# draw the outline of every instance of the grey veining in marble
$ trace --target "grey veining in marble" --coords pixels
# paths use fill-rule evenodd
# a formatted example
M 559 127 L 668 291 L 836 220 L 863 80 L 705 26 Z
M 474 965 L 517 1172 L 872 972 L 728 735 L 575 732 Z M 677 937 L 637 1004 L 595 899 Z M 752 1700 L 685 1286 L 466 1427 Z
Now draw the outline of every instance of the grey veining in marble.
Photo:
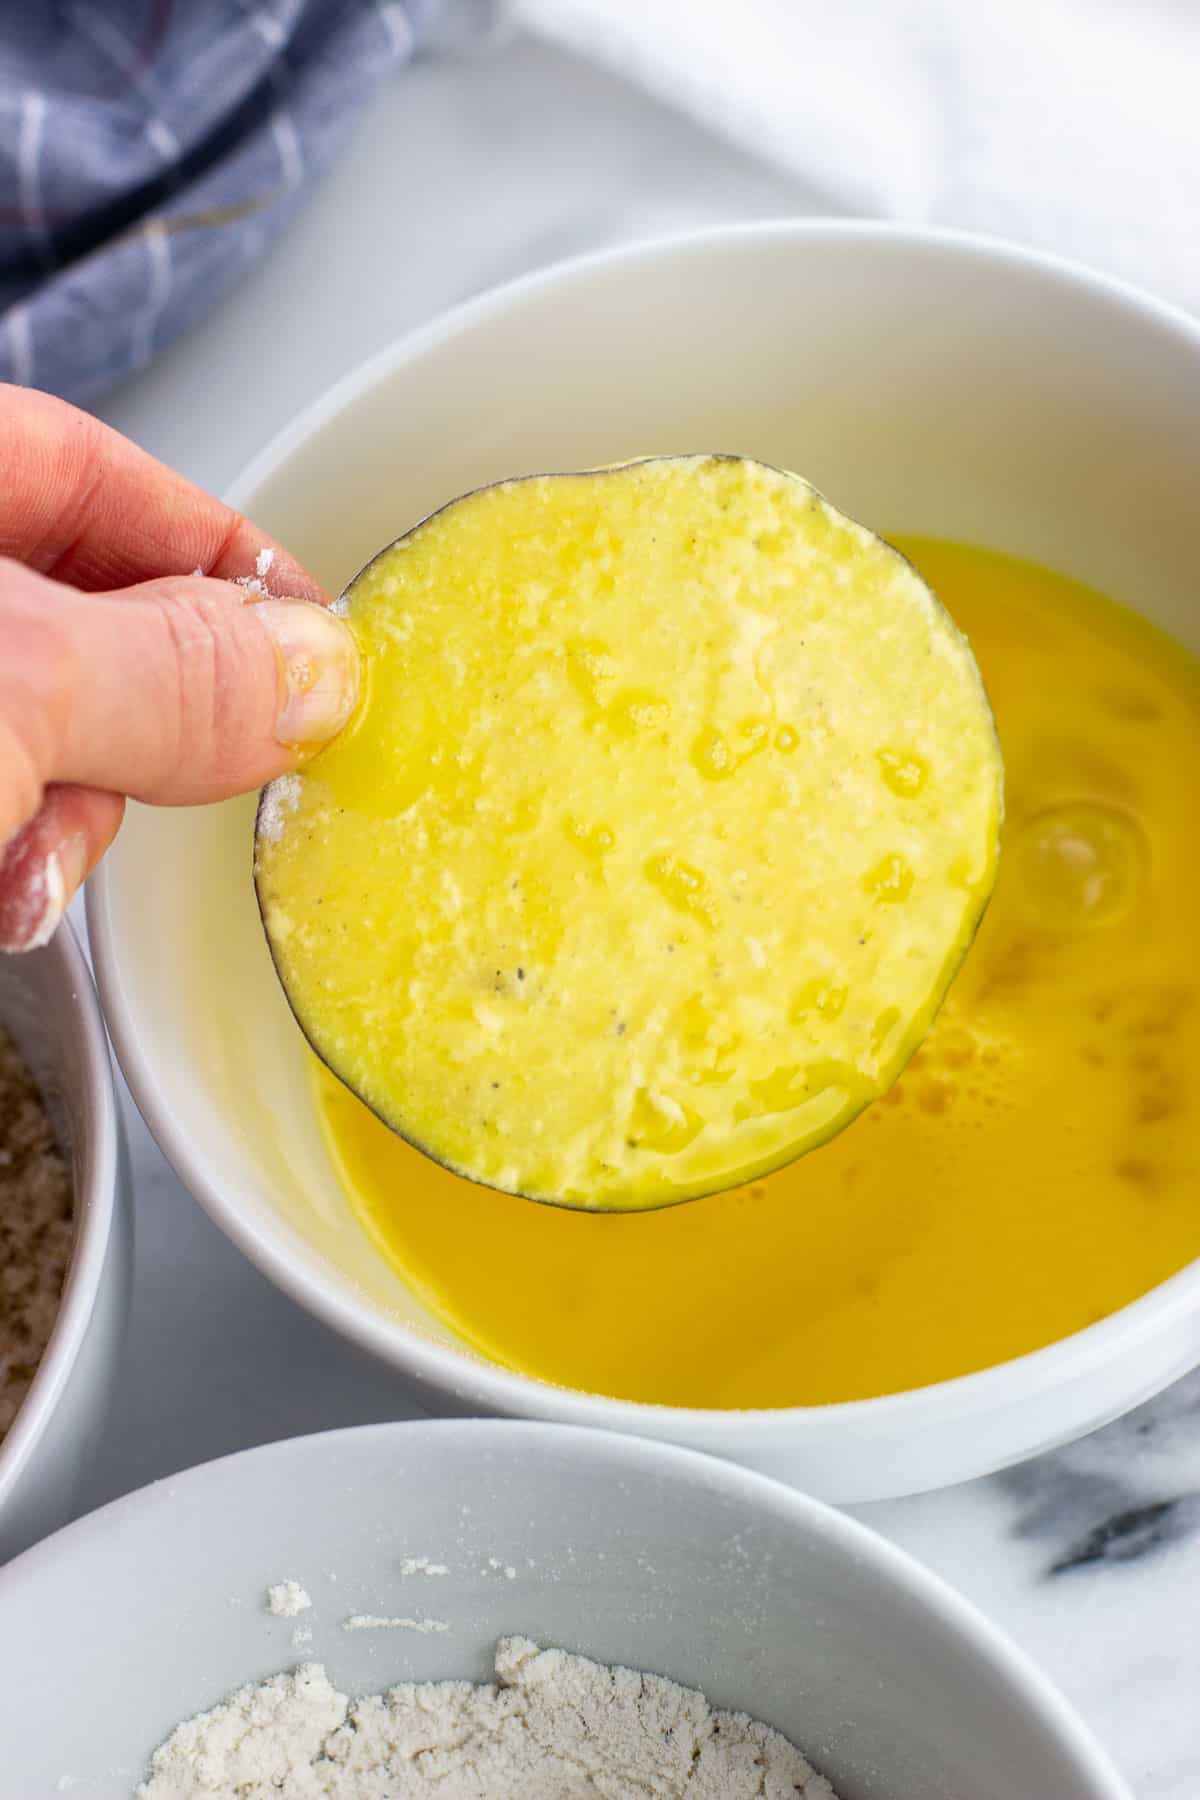
M 940 1493 L 856 1509 L 859 1515 L 935 1568 L 1007 1630 L 1063 1688 L 1114 1754 L 1141 1800 L 1194 1800 L 1200 1789 L 1200 1381 L 1197 1372 L 1128 1416 L 1076 1443 L 993 1477 Z
M 1200 1528 L 1200 1376 L 1192 1375 L 1134 1413 L 1055 1455 L 1007 1471 L 996 1479 L 1017 1507 L 1015 1531 L 1045 1549 L 1045 1575 L 1064 1575 L 1097 1564 L 1126 1563 L 1167 1550 Z
M 372 105 L 349 153 L 286 240 L 222 311 L 103 408 L 109 420 L 205 484 L 219 489 L 298 407 L 379 346 L 458 299 L 537 264 L 590 247 L 714 220 L 816 210 L 820 200 L 602 75 L 547 49 L 516 41 L 491 60 L 414 70 Z M 1200 1793 L 1200 1375 L 1087 1441 L 991 1479 L 930 1496 L 859 1509 L 861 1516 L 912 1551 L 984 1607 L 1069 1694 L 1126 1771 L 1140 1800 L 1196 1800 Z M 262 1440 L 336 1425 L 406 1415 L 392 1378 L 296 1309 L 243 1261 L 185 1195 L 137 1120 L 131 1120 L 138 1210 L 137 1288 L 122 1398 L 87 1499 L 95 1504 L 164 1473 Z

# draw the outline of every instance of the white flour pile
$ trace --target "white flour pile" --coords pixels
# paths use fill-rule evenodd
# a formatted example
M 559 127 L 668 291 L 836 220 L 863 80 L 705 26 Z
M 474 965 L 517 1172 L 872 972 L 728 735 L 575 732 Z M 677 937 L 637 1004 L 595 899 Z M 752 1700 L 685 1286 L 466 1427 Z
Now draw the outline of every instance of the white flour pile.
M 662 1678 L 614 1668 L 513 1636 L 497 1645 L 494 1686 L 452 1682 L 398 1685 L 387 1692 L 352 1701 L 332 1686 L 320 1664 L 309 1664 L 239 1691 L 223 1704 L 180 1725 L 154 1755 L 149 1779 L 138 1789 L 139 1800 L 398 1800 L 435 1793 L 442 1800 L 719 1800 L 836 1800 L 831 1787 L 780 1734 L 746 1716 L 712 1709 L 703 1695 Z

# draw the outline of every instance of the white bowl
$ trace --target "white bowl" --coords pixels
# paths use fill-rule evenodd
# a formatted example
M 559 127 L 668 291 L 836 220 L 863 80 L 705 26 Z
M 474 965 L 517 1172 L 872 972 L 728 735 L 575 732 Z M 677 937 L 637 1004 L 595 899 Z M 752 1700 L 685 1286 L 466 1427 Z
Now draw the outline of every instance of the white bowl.
M 1195 470 L 1200 466 L 1200 326 L 1121 285 L 1042 256 L 968 238 L 857 224 L 768 222 L 568 263 L 476 301 L 377 357 L 308 411 L 255 462 L 232 496 L 337 590 L 379 546 L 446 498 L 506 474 L 589 466 L 659 449 L 737 449 L 804 472 L 846 510 L 882 529 L 933 533 L 1008 549 L 1110 590 L 1197 647 Z M 962 1480 L 1044 1449 L 1116 1416 L 1200 1361 L 1200 1266 L 1194 1266 L 1100 1324 L 1028 1357 L 923 1390 L 843 1405 L 745 1413 L 643 1406 L 559 1389 L 482 1362 L 438 1323 L 367 1243 L 330 1168 L 309 1102 L 304 1049 L 266 954 L 250 883 L 251 800 L 170 817 L 134 814 L 91 895 L 91 938 L 115 1046 L 147 1122 L 185 1182 L 245 1253 L 307 1308 L 402 1371 L 434 1409 L 495 1411 L 646 1433 L 725 1455 L 837 1500 L 868 1500 Z
M 69 1149 L 75 1190 L 75 1234 L 73 1252 L 56 1321 L 30 1390 L 0 1448 L 0 1563 L 61 1525 L 71 1516 L 83 1477 L 106 1424 L 124 1336 L 131 1280 L 132 1228 L 126 1167 L 106 1037 L 90 973 L 69 925 L 63 925 L 47 948 L 21 956 L 0 956 L 0 1019 L 38 1081 L 60 1140 Z
M 0 1700 L 7 1792 L 47 1800 L 67 1784 L 94 1800 L 126 1800 L 154 1747 L 174 1725 L 244 1683 L 307 1660 L 323 1660 L 334 1681 L 351 1692 L 376 1691 L 399 1679 L 487 1679 L 495 1639 L 511 1632 L 698 1686 L 718 1705 L 750 1711 L 794 1739 L 849 1800 L 1130 1800 L 1126 1789 L 1069 1708 L 1020 1653 L 935 1577 L 861 1526 L 768 1480 L 694 1454 L 613 1434 L 499 1422 L 444 1422 L 359 1428 L 258 1448 L 159 1483 L 93 1514 L 0 1572 L 0 1616 L 19 1655 L 8 1659 Z M 299 1652 L 291 1642 L 294 1622 L 264 1612 L 266 1586 L 298 1579 L 314 1602 L 300 1620 L 314 1634 Z M 353 1613 L 438 1618 L 445 1632 L 343 1631 Z M 401 1558 L 422 1556 L 447 1567 L 447 1575 L 400 1577 Z

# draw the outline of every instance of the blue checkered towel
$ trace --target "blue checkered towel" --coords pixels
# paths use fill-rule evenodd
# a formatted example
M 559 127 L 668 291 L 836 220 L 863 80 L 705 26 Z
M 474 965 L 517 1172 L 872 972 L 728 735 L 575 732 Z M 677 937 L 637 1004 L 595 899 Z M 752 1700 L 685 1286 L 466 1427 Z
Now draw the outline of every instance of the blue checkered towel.
M 0 378 L 40 387 L 76 400 L 91 398 L 149 361 L 233 285 L 300 205 L 360 105 L 384 74 L 430 46 L 441 48 L 484 34 L 493 14 L 493 0 L 0 0 Z

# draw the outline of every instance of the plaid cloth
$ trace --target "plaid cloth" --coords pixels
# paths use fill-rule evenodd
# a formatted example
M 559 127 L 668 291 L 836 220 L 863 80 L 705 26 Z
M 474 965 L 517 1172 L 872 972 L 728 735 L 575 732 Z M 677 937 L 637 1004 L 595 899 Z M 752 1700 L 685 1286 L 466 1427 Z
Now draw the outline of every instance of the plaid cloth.
M 357 111 L 384 75 L 426 49 L 451 48 L 484 35 L 492 23 L 495 0 L 0 0 L 0 378 L 85 401 L 145 365 L 234 285 L 297 210 Z

